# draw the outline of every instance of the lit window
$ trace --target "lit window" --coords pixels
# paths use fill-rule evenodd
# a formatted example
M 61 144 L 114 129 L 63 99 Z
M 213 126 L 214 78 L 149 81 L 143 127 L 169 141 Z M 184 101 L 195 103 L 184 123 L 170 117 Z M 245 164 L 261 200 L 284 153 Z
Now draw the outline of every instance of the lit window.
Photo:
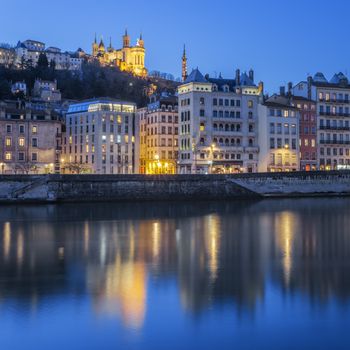
M 24 147 L 25 145 L 25 141 L 24 137 L 20 137 L 18 140 L 18 143 L 20 147 Z
M 10 161 L 12 158 L 12 153 L 10 152 L 6 152 L 5 155 L 5 160 Z
M 33 125 L 35 126 L 32 126 L 32 133 L 35 134 L 37 133 L 37 126 Z
M 113 143 L 114 141 L 114 136 L 112 133 L 110 136 L 110 142 Z
M 7 147 L 10 147 L 12 143 L 12 141 L 11 137 L 6 137 L 6 139 L 5 143 Z
M 202 123 L 200 125 L 200 131 L 204 131 L 205 129 L 205 125 L 206 124 Z

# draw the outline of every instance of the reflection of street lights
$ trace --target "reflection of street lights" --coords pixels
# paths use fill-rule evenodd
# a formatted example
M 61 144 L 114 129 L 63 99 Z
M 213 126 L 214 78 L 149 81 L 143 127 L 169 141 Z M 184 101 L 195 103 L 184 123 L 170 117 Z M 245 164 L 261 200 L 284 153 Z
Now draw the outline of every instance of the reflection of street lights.
M 210 169 L 210 173 L 212 173 L 212 168 L 214 160 L 214 153 L 215 147 L 215 143 L 212 143 L 210 147 L 211 155 L 211 160 L 209 161 Z

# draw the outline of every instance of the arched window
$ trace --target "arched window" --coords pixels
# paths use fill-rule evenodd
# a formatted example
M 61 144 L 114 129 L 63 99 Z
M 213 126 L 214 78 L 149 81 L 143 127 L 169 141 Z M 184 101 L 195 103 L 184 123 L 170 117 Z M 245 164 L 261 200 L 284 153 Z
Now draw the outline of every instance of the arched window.
M 225 140 L 225 146 L 228 146 L 229 144 L 229 140 L 227 137 Z
M 229 131 L 229 125 L 227 124 L 225 124 L 225 131 Z
M 238 137 L 236 141 L 237 145 L 240 145 L 240 139 Z

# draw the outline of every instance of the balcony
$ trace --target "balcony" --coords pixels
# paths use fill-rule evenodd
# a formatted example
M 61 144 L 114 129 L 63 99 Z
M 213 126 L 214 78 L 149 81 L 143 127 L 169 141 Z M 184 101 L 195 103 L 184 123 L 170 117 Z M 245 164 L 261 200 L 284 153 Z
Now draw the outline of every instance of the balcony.
M 332 113 L 331 111 L 323 111 L 318 113 L 320 114 L 318 115 L 323 116 L 329 116 L 338 117 L 336 116 L 341 117 L 349 117 L 350 115 L 350 113 L 344 113 L 346 112 L 338 113 L 340 112 L 336 113 Z
M 320 140 L 320 144 L 330 144 L 345 145 L 349 145 L 350 143 L 350 141 L 338 140 L 330 140 L 326 139 L 328 140 Z
M 318 128 L 321 130 L 333 130 L 346 131 L 350 131 L 350 127 L 342 126 L 336 126 L 326 125 L 322 125 Z

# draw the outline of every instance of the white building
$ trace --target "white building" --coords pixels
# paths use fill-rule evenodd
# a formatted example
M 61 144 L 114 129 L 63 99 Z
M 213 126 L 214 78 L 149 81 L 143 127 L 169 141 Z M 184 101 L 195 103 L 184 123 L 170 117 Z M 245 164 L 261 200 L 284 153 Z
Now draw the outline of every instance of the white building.
M 258 143 L 257 139 L 258 105 L 263 93 L 263 86 L 261 82 L 258 87 L 254 82 L 254 73 L 251 69 L 248 75 L 237 70 L 235 79 L 229 79 L 204 77 L 196 68 L 178 89 L 179 105 L 179 169 L 181 173 L 219 173 L 256 172 L 258 167 Z
M 316 101 L 317 125 L 317 166 L 319 170 L 346 169 L 350 169 L 350 85 L 347 77 L 342 73 L 335 74 L 329 82 L 323 74 L 319 72 L 313 77 L 308 77 L 307 81 L 303 81 L 296 85 L 293 91 L 294 95 L 302 96 Z
M 23 42 L 18 42 L 15 51 L 16 55 L 15 62 L 17 66 L 21 66 L 25 62 L 30 63 L 33 67 L 37 64 L 40 54 L 45 54 L 49 62 L 55 62 L 55 69 L 60 70 L 80 70 L 82 65 L 83 59 L 79 57 L 78 53 L 61 52 L 61 49 L 54 47 L 50 47 L 45 50 L 45 43 L 40 42 L 32 40 L 27 40 Z
M 135 119 L 136 105 L 133 103 L 104 98 L 86 101 L 70 105 L 66 117 L 66 132 L 64 136 L 63 149 L 63 154 L 61 167 L 66 173 L 83 172 L 99 174 L 127 174 L 134 173 L 135 169 Z
M 282 89 L 282 95 L 274 95 L 263 103 L 259 105 L 259 161 L 258 172 L 265 172 L 297 171 L 300 167 L 299 152 L 299 112 L 297 108 L 291 105 L 289 97 L 285 96 Z

